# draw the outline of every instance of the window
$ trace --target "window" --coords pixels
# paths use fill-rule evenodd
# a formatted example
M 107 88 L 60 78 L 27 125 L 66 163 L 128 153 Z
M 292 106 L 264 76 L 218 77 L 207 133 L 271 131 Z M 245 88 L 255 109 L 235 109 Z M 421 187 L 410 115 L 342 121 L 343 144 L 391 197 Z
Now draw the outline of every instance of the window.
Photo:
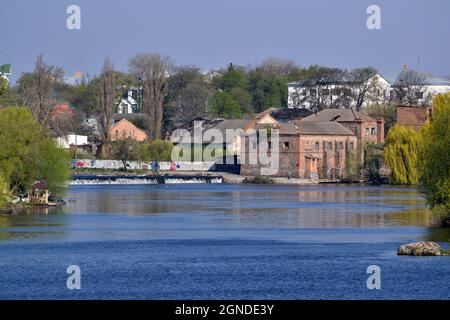
M 424 93 L 422 92 L 416 92 L 415 95 L 417 99 L 423 99 L 424 95 Z
M 352 93 L 351 89 L 346 88 L 345 90 L 344 88 L 344 95 L 346 96 L 350 96 Z
M 343 142 L 339 142 L 339 149 L 342 150 L 344 149 L 344 143 Z
M 371 129 L 371 135 L 374 136 L 376 135 L 376 128 L 374 127 L 372 128 Z
M 332 142 L 328 142 L 328 150 L 332 150 L 333 148 L 333 143 Z
M 368 128 L 366 128 L 366 134 L 368 137 L 370 133 L 370 129 Z
M 270 141 L 268 141 L 268 150 L 271 150 L 272 148 L 272 142 Z
M 322 95 L 325 95 L 326 96 L 330 94 L 330 90 L 328 89 L 322 89 Z
M 352 142 L 350 142 L 349 147 L 349 148 L 351 151 L 354 147 L 354 143 Z
M 321 143 L 317 142 L 315 144 L 315 149 L 318 150 L 320 149 L 320 144 Z
M 310 95 L 315 96 L 317 95 L 317 93 L 316 89 L 310 89 Z
M 289 144 L 290 146 L 289 142 L 284 142 L 283 146 L 285 150 L 289 150 Z

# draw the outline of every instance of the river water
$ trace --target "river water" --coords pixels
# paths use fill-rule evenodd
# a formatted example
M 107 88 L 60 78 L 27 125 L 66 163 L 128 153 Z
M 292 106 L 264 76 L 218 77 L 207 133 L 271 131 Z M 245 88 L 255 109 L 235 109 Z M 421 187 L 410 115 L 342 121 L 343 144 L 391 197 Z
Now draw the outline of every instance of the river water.
M 0 216 L 0 299 L 450 299 L 450 257 L 399 257 L 395 253 L 401 243 L 423 240 L 438 240 L 445 246 L 450 237 L 449 231 L 434 227 L 435 219 L 425 208 L 425 201 L 416 189 L 401 187 L 344 185 L 317 185 L 291 186 L 271 185 L 182 184 L 178 185 L 133 185 L 71 186 L 66 198 L 73 201 L 63 208 L 20 213 L 13 216 Z M 75 264 L 81 269 L 81 290 L 68 290 L 66 268 Z M 376 264 L 381 270 L 381 290 L 367 289 L 367 268 Z

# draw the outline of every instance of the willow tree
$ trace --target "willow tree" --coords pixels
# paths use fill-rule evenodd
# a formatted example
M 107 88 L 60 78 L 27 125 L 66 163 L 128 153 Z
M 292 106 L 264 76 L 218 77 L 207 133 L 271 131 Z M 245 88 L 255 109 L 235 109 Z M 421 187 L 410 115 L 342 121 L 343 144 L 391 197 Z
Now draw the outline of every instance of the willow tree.
M 414 185 L 419 183 L 420 176 L 419 165 L 419 154 L 422 140 L 421 136 L 421 132 L 405 127 L 397 125 L 389 130 L 386 142 L 384 153 L 384 161 L 389 167 L 391 171 L 391 179 L 393 183 Z
M 428 201 L 431 207 L 441 206 L 445 209 L 447 213 L 450 213 L 450 94 L 439 95 L 434 99 L 433 108 L 433 118 L 431 122 L 424 130 L 424 145 L 421 157 L 422 159 L 421 166 L 422 179 Z

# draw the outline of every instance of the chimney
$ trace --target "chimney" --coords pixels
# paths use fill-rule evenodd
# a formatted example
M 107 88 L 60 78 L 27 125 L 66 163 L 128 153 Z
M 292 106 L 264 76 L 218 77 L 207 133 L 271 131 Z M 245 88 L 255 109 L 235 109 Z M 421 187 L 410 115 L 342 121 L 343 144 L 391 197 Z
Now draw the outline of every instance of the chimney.
M 383 144 L 384 142 L 384 119 L 382 118 L 378 118 L 377 121 L 377 143 L 379 144 Z

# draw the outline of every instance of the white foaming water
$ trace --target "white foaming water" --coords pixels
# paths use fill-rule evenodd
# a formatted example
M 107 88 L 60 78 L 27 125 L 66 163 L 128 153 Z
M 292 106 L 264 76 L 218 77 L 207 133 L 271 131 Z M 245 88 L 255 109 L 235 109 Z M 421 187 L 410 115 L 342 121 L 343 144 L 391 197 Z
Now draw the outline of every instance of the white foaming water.
M 116 179 L 78 179 L 70 181 L 69 185 L 110 185 L 110 184 L 114 185 L 127 184 L 158 184 L 158 183 L 156 179 L 138 179 L 122 178 L 118 178 Z
M 218 177 L 209 179 L 201 178 L 190 178 L 186 179 L 180 178 L 164 178 L 164 183 L 167 184 L 197 184 L 212 183 L 216 184 L 218 183 L 222 183 L 222 178 Z
M 150 184 L 159 184 L 158 180 L 155 178 L 111 178 L 113 179 L 105 178 L 98 179 L 100 178 L 85 179 L 82 178 L 78 179 L 72 180 L 68 183 L 71 185 L 117 185 Z M 180 178 L 170 177 L 162 177 L 163 181 L 161 184 L 204 184 L 209 183 L 218 184 L 223 183 L 222 177 L 215 177 L 211 178 L 205 177 Z

